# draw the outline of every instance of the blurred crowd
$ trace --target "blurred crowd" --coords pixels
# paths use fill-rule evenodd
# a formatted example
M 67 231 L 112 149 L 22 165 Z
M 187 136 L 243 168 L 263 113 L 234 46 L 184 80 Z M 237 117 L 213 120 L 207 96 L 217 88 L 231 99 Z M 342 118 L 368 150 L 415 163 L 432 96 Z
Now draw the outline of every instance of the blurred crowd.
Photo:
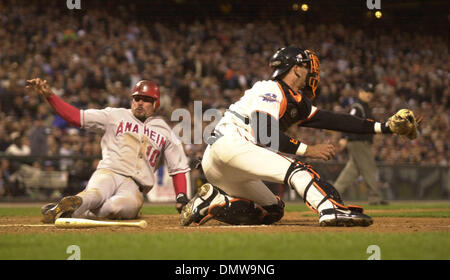
M 161 89 L 161 114 L 170 120 L 173 110 L 186 107 L 193 115 L 193 101 L 202 100 L 202 111 L 213 108 L 223 111 L 258 80 L 268 79 L 271 72 L 267 62 L 277 48 L 291 44 L 316 51 L 321 61 L 321 81 L 318 96 L 314 102 L 320 108 L 347 113 L 357 94 L 358 85 L 364 82 L 376 83 L 375 99 L 371 105 L 377 120 L 383 121 L 401 108 L 409 108 L 424 118 L 419 138 L 411 142 L 405 138 L 393 136 L 376 136 L 374 146 L 377 161 L 387 163 L 403 163 L 447 165 L 450 157 L 449 102 L 449 59 L 447 38 L 392 29 L 373 32 L 361 29 L 357 26 L 327 25 L 305 25 L 286 19 L 279 22 L 257 21 L 235 22 L 213 19 L 189 23 L 178 21 L 169 23 L 135 20 L 127 13 L 111 15 L 101 10 L 86 11 L 80 16 L 68 16 L 58 21 L 58 11 L 53 9 L 39 10 L 34 6 L 21 7 L 3 7 L 0 16 L 0 133 L 0 153 L 25 156 L 64 155 L 101 156 L 100 136 L 71 127 L 54 113 L 48 104 L 34 92 L 25 91 L 26 80 L 37 77 L 47 80 L 55 94 L 80 109 L 112 107 L 129 107 L 131 87 L 140 79 L 149 79 L 159 84 Z M 96 166 L 94 161 L 65 160 L 30 163 L 47 170 L 67 170 L 85 180 L 90 176 L 85 174 Z M 337 144 L 341 133 L 294 127 L 288 133 L 308 144 L 329 142 Z M 2 158 L 0 168 L 0 195 L 14 168 L 9 160 Z M 186 144 L 185 149 L 188 156 L 194 159 L 202 155 L 205 144 Z M 347 156 L 346 151 L 340 151 L 334 160 L 344 162 Z M 205 121 L 203 127 L 210 123 Z

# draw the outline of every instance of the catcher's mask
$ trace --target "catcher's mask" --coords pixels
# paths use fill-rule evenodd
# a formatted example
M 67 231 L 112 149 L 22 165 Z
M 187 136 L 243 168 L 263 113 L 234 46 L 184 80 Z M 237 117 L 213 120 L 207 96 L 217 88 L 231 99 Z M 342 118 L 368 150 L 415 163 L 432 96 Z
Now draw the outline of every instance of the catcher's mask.
M 132 97 L 135 96 L 144 96 L 153 98 L 155 101 L 155 109 L 159 108 L 160 102 L 160 92 L 158 86 L 154 83 L 150 81 L 146 80 L 140 80 L 135 86 L 132 91 Z
M 307 94 L 309 98 L 314 99 L 316 95 L 316 91 L 318 87 L 320 80 L 320 75 L 319 71 L 320 63 L 318 57 L 312 51 L 308 50 L 303 50 L 297 47 L 293 46 L 289 46 L 277 50 L 275 54 L 271 57 L 269 65 L 274 70 L 270 78 L 275 80 L 280 79 L 295 65 L 306 66 L 308 73 L 306 77 L 306 83 L 305 88 L 301 89 L 303 93 Z

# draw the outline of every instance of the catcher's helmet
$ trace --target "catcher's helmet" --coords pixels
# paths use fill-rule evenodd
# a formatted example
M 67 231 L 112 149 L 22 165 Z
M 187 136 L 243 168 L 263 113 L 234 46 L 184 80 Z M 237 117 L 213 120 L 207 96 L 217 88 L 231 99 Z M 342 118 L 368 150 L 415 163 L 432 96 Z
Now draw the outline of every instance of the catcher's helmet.
M 136 96 L 138 95 L 150 97 L 155 99 L 155 109 L 159 108 L 160 102 L 160 92 L 158 86 L 154 83 L 150 81 L 146 80 L 140 80 L 135 86 L 132 91 L 132 96 Z
M 319 69 L 320 63 L 318 58 L 312 51 L 308 50 L 303 50 L 295 46 L 279 48 L 271 58 L 269 64 L 274 70 L 271 76 L 274 80 L 282 78 L 284 74 L 288 72 L 294 65 L 301 65 L 306 64 L 306 68 L 308 69 L 308 73 L 306 79 L 306 86 L 302 91 L 309 94 L 311 98 L 315 97 L 317 88 L 320 80 L 320 76 Z

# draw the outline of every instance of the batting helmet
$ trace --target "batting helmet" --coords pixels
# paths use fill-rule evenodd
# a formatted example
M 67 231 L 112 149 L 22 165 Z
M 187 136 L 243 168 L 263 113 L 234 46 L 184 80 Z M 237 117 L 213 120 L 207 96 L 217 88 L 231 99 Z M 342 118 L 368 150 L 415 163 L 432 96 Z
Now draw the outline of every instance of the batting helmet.
M 146 96 L 155 99 L 155 109 L 159 108 L 160 102 L 160 92 L 158 86 L 154 83 L 150 81 L 146 80 L 140 80 L 135 86 L 132 91 L 132 96 Z
M 312 51 L 308 50 L 303 50 L 295 46 L 279 48 L 271 58 L 269 64 L 274 70 L 271 76 L 271 79 L 279 79 L 286 73 L 295 65 L 303 65 L 305 62 L 308 72 L 306 79 L 306 87 L 302 90 L 309 94 L 311 98 L 315 97 L 317 88 L 320 80 L 320 76 L 319 69 L 320 63 L 318 58 Z

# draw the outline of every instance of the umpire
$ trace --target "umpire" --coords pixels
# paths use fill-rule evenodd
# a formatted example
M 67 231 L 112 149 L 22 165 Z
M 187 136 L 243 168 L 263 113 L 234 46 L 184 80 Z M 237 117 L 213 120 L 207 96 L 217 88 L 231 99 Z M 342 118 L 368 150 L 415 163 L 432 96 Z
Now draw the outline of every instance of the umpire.
M 376 178 L 376 172 L 377 170 L 375 160 L 372 151 L 373 135 L 365 134 L 344 134 L 343 140 L 341 138 L 340 144 L 342 148 L 347 148 L 349 155 L 349 160 L 335 182 L 336 189 L 342 194 L 347 187 L 351 186 L 355 182 L 359 175 L 361 175 L 369 189 L 369 204 L 374 205 L 383 205 L 388 204 L 387 201 L 382 200 L 381 195 Z M 355 102 L 351 105 L 351 109 L 350 114 L 359 117 L 364 118 L 373 119 L 372 113 L 369 104 L 372 100 L 374 95 L 374 85 L 371 83 L 365 83 L 359 90 L 358 97 Z

